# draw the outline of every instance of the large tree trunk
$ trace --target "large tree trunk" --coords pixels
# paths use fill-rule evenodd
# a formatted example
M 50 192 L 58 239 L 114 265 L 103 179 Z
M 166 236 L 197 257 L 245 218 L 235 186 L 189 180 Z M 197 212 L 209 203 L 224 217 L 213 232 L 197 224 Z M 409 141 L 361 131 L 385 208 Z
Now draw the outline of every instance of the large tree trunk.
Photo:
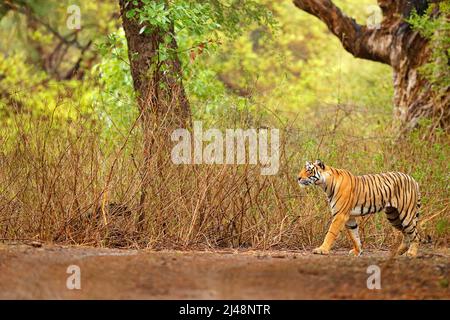
M 147 193 L 151 186 L 150 181 L 157 182 L 155 176 L 160 172 L 160 168 L 170 159 L 170 133 L 175 128 L 190 126 L 190 108 L 183 85 L 181 64 L 176 53 L 177 45 L 172 24 L 171 30 L 164 31 L 148 26 L 148 32 L 140 32 L 144 24 L 139 24 L 136 18 L 127 18 L 126 12 L 134 8 L 143 6 L 142 1 L 138 1 L 136 6 L 131 1 L 120 0 L 121 15 L 128 46 L 128 53 L 133 81 L 141 116 L 143 132 L 144 164 L 143 164 L 141 197 L 138 221 L 141 227 L 144 219 Z M 160 59 L 158 48 L 161 44 L 173 49 L 173 53 L 169 58 L 164 60 Z M 170 37 L 170 44 L 164 44 L 164 38 Z
M 158 117 L 163 116 L 165 121 L 170 124 L 182 124 L 189 122 L 190 110 L 188 102 L 182 82 L 182 75 L 181 64 L 176 53 L 164 61 L 160 61 L 158 51 L 159 45 L 164 44 L 163 40 L 165 36 L 169 36 L 172 41 L 168 44 L 175 52 L 177 49 L 177 44 L 174 35 L 173 25 L 171 30 L 164 31 L 148 26 L 149 33 L 140 31 L 144 24 L 139 24 L 136 18 L 126 18 L 126 12 L 134 8 L 133 1 L 120 0 L 121 13 L 123 25 L 127 40 L 129 57 L 134 86 L 138 99 L 138 104 L 141 111 L 150 111 Z M 139 0 L 137 6 L 141 7 L 144 4 Z M 126 3 L 129 5 L 125 7 Z
M 428 81 L 420 75 L 418 69 L 429 61 L 431 47 L 428 40 L 423 38 L 417 31 L 412 30 L 410 26 L 404 19 L 410 15 L 413 8 L 422 13 L 427 7 L 427 1 L 421 0 L 378 0 L 378 4 L 383 12 L 383 19 L 377 28 L 359 25 L 355 20 L 347 16 L 329 0 L 294 0 L 294 4 L 299 8 L 315 16 L 324 22 L 332 33 L 339 38 L 344 48 L 356 57 L 388 64 L 393 68 L 394 88 L 394 115 L 399 120 L 402 131 L 409 130 L 417 125 L 419 119 L 424 117 L 433 119 L 436 124 L 448 131 L 450 123 L 450 111 L 448 107 L 450 101 L 450 95 L 448 91 L 443 94 L 438 94 L 433 91 Z

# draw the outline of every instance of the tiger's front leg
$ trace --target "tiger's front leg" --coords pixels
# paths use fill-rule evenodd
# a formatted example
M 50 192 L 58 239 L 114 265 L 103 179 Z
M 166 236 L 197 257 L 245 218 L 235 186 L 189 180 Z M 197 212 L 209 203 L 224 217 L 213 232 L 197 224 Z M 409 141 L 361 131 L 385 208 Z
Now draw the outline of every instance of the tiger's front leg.
M 313 254 L 320 254 L 325 255 L 329 254 L 329 252 L 337 237 L 342 229 L 349 218 L 349 213 L 338 213 L 333 219 L 330 226 L 326 236 L 321 246 L 313 250 Z
M 360 237 L 359 238 L 358 225 L 356 220 L 354 217 L 350 217 L 346 223 L 345 224 L 346 230 L 347 228 L 347 233 L 353 245 L 353 249 L 350 250 L 349 255 L 352 255 L 357 257 L 361 255 L 362 253 L 362 247 Z

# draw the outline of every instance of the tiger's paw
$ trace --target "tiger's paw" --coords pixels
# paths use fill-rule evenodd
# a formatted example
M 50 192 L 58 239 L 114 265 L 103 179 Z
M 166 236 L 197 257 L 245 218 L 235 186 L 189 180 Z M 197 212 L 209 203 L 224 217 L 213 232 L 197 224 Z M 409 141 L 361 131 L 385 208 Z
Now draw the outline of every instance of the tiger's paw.
M 362 255 L 363 251 L 362 250 L 358 250 L 358 251 L 354 249 L 352 249 L 349 251 L 349 255 L 352 256 L 358 257 Z
M 398 249 L 397 250 L 397 255 L 400 256 L 404 254 L 408 251 L 409 246 L 403 243 L 402 243 Z
M 406 256 L 410 258 L 412 258 L 416 257 L 418 252 L 417 247 L 411 246 L 407 252 L 406 251 Z
M 321 247 L 319 247 L 312 250 L 313 254 L 327 255 L 329 254 L 329 250 L 327 250 Z
M 406 250 L 406 256 L 410 258 L 414 258 L 417 257 L 417 252 L 419 248 L 419 245 L 416 243 L 412 243 L 408 250 L 407 252 Z

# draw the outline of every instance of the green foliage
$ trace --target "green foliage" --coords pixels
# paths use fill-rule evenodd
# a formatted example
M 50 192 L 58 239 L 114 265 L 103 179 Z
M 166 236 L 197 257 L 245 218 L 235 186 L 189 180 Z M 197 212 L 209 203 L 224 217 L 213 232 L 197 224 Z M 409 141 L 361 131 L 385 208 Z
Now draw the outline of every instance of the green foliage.
M 68 81 L 62 86 L 55 80 L 49 79 L 46 73 L 29 64 L 27 64 L 23 53 L 18 53 L 7 57 L 0 55 L 0 92 L 4 93 L 0 98 L 0 112 L 4 125 L 13 124 L 11 115 L 17 112 L 19 117 L 29 115 L 36 117 L 52 116 L 57 124 L 58 119 L 64 121 L 73 117 L 80 112 L 85 113 L 91 110 L 93 91 L 87 90 L 89 87 L 88 83 L 83 84 L 76 81 Z M 76 108 L 74 103 L 76 100 Z
M 111 133 L 114 122 L 122 128 L 129 125 L 131 116 L 135 110 L 131 102 L 126 109 L 121 102 L 133 97 L 131 86 L 127 86 L 130 80 L 129 70 L 127 65 L 126 47 L 114 49 L 119 53 L 115 56 L 106 56 L 98 65 L 91 69 L 91 64 L 95 64 L 97 52 L 94 45 L 85 53 L 79 67 L 85 74 L 81 81 L 75 78 L 62 81 L 46 71 L 44 66 L 48 66 L 60 53 L 64 54 L 59 65 L 64 72 L 73 67 L 81 55 L 81 49 L 69 45 L 66 50 L 55 50 L 61 46 L 59 37 L 67 37 L 67 43 L 77 42 L 83 46 L 90 41 L 101 43 L 110 30 L 116 30 L 120 22 L 110 19 L 111 15 L 118 9 L 117 1 L 112 0 L 99 3 L 83 1 L 53 1 L 10 1 L 17 9 L 7 11 L 0 21 L 1 34 L 0 39 L 0 121 L 4 128 L 14 130 L 16 122 L 38 121 L 51 118 L 53 127 L 61 129 L 80 117 L 89 117 L 93 121 L 85 122 L 86 128 L 90 129 L 91 124 L 101 122 L 106 135 Z M 81 31 L 68 30 L 66 22 L 69 14 L 67 10 L 69 5 L 79 5 L 81 14 Z M 124 114 L 118 114 L 125 110 Z
M 439 235 L 443 235 L 450 232 L 450 224 L 448 219 L 446 218 L 442 218 L 436 222 L 436 230 Z
M 185 83 L 195 116 L 215 122 L 229 117 L 231 124 L 235 123 L 237 118 L 244 118 L 246 123 L 269 125 L 263 121 L 265 115 L 275 115 L 280 119 L 271 125 L 282 126 L 295 120 L 295 125 L 300 125 L 316 115 L 318 120 L 303 126 L 307 132 L 321 123 L 328 123 L 331 131 L 335 115 L 332 106 L 340 103 L 345 111 L 338 111 L 336 116 L 340 117 L 350 110 L 352 117 L 363 124 L 356 129 L 349 129 L 357 135 L 373 135 L 376 130 L 381 130 L 390 123 L 392 106 L 392 86 L 391 71 L 389 67 L 376 63 L 358 60 L 343 50 L 339 41 L 330 36 L 324 24 L 313 17 L 296 10 L 292 3 L 281 1 L 267 3 L 279 23 L 280 28 L 272 29 L 253 24 L 248 26 L 245 31 L 233 38 L 223 39 L 220 49 L 200 56 L 192 65 L 192 72 L 187 75 Z M 242 106 L 249 112 L 236 115 Z M 329 154 L 335 154 L 339 158 L 338 150 L 329 150 Z M 357 8 L 365 8 L 352 4 L 353 12 Z
M 100 62 L 92 70 L 92 77 L 98 81 L 98 87 L 95 87 L 97 98 L 95 104 L 100 117 L 105 121 L 105 136 L 115 135 L 115 133 L 124 133 L 136 117 L 138 113 L 135 101 L 135 97 L 128 59 L 128 52 L 125 35 L 121 28 L 118 32 L 110 34 L 105 41 L 98 44 L 97 48 L 102 58 Z
M 125 13 L 128 18 L 136 19 L 141 26 L 139 33 L 151 33 L 156 31 L 165 34 L 158 50 L 158 62 L 164 61 L 175 55 L 181 56 L 185 71 L 189 73 L 189 58 L 215 47 L 220 43 L 219 39 L 223 33 L 228 37 L 236 36 L 245 30 L 246 26 L 255 22 L 262 25 L 273 26 L 275 22 L 270 11 L 266 7 L 255 1 L 194 1 L 178 0 L 169 2 L 162 0 L 153 1 L 149 0 L 136 1 L 128 1 L 127 7 L 130 3 L 134 6 Z M 178 48 L 174 50 L 170 44 L 174 36 L 177 40 Z
M 430 4 L 426 14 L 420 16 L 416 11 L 412 12 L 411 17 L 407 20 L 412 26 L 416 30 L 425 38 L 429 40 L 431 49 L 432 50 L 429 62 L 421 67 L 421 72 L 430 82 L 434 90 L 438 92 L 445 92 L 450 86 L 450 69 L 448 64 L 450 57 L 450 1 L 442 1 Z

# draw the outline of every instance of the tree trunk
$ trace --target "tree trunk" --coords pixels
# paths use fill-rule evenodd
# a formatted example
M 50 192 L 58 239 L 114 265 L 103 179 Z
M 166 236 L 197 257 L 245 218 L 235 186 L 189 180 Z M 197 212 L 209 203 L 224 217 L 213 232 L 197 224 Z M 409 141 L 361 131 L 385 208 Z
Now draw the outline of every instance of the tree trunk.
M 134 8 L 144 6 L 141 0 L 135 6 L 132 1 L 120 0 L 121 15 L 128 46 L 128 53 L 135 92 L 139 109 L 141 114 L 143 133 L 144 162 L 142 176 L 142 186 L 138 221 L 138 225 L 142 227 L 145 212 L 147 192 L 150 188 L 150 176 L 154 182 L 163 163 L 170 159 L 169 143 L 171 130 L 181 127 L 185 128 L 190 125 L 190 108 L 182 81 L 182 68 L 176 52 L 178 48 L 174 34 L 173 24 L 168 32 L 147 26 L 148 31 L 141 33 L 141 29 L 146 24 L 140 24 L 136 18 L 127 18 L 126 12 Z M 165 45 L 174 51 L 169 58 L 164 60 L 160 59 L 159 52 L 160 45 Z M 170 43 L 164 43 L 164 38 L 170 37 Z
M 315 16 L 324 22 L 332 33 L 339 38 L 344 48 L 355 57 L 361 58 L 388 64 L 393 68 L 394 100 L 394 116 L 399 121 L 402 133 L 415 127 L 421 118 L 431 118 L 438 125 L 448 132 L 450 123 L 450 111 L 448 107 L 450 96 L 448 91 L 443 94 L 438 94 L 432 90 L 430 83 L 419 73 L 418 69 L 429 61 L 431 50 L 429 41 L 421 36 L 417 31 L 412 30 L 410 26 L 405 20 L 415 8 L 419 13 L 425 11 L 427 7 L 427 1 L 421 0 L 401 0 L 397 1 L 387 0 L 378 0 L 378 4 L 383 12 L 383 21 L 375 28 L 360 25 L 353 19 L 347 16 L 330 0 L 294 0 L 294 4 L 299 8 Z
M 175 51 L 177 50 L 177 45 L 172 24 L 171 30 L 165 31 L 159 30 L 155 28 L 153 30 L 148 25 L 149 33 L 139 32 L 145 24 L 139 24 L 136 18 L 126 18 L 126 12 L 136 7 L 142 7 L 142 2 L 138 1 L 138 6 L 133 6 L 132 1 L 120 0 L 121 14 L 128 46 L 128 51 L 134 87 L 137 95 L 139 108 L 143 113 L 150 112 L 158 118 L 154 120 L 162 120 L 161 116 L 169 119 L 164 119 L 165 123 L 157 123 L 158 125 L 165 124 L 175 124 L 180 125 L 189 123 L 190 115 L 190 110 L 189 105 L 182 82 L 182 75 L 181 64 L 176 54 L 161 62 L 157 48 L 164 43 L 163 38 L 169 36 L 171 40 L 168 46 Z

